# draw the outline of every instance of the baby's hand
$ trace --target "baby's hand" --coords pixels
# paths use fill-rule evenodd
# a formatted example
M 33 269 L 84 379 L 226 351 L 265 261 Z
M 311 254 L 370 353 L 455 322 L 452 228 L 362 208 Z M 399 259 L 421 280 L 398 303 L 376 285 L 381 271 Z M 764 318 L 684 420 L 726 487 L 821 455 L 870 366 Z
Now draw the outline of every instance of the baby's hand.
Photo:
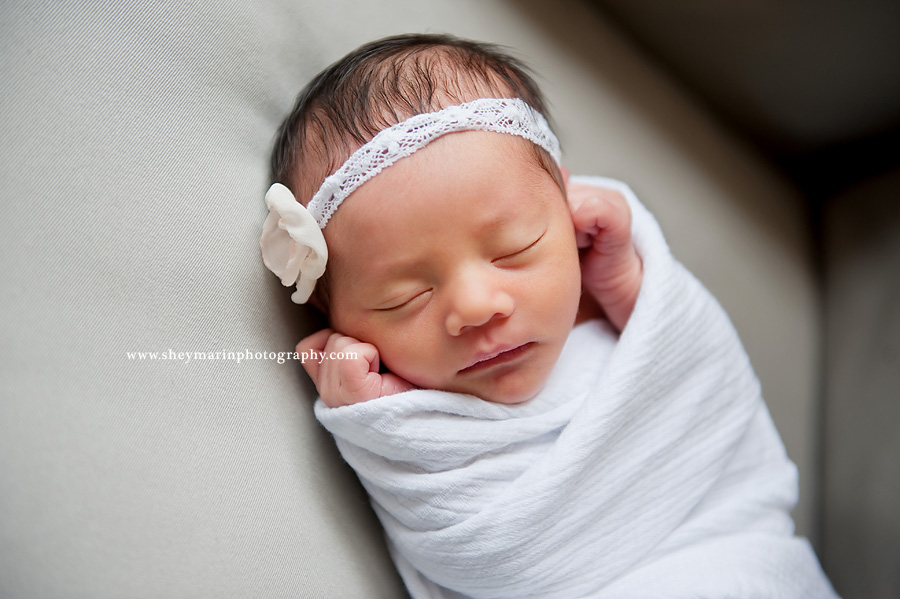
M 617 191 L 576 183 L 567 183 L 567 193 L 575 229 L 578 247 L 584 249 L 581 260 L 583 286 L 600 305 L 613 325 L 620 331 L 624 328 L 632 312 L 641 286 L 643 269 L 631 238 L 631 212 L 624 196 Z
M 331 408 L 348 405 L 402 392 L 415 388 L 412 384 L 391 373 L 379 374 L 379 354 L 375 346 L 338 333 L 330 329 L 323 329 L 301 340 L 296 347 L 298 353 L 315 351 L 323 359 L 303 361 L 303 366 L 313 381 L 324 403 Z M 339 352 L 345 356 L 356 354 L 353 358 L 328 359 Z

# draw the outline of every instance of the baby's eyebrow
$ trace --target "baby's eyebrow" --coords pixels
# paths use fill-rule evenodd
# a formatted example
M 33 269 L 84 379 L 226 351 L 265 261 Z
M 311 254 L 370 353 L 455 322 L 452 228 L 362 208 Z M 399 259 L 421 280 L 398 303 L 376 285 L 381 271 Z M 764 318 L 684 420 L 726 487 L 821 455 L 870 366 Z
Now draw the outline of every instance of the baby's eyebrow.
M 366 274 L 378 279 L 387 280 L 401 278 L 407 278 L 414 272 L 423 268 L 426 257 L 422 255 L 410 257 L 401 257 L 387 256 L 383 256 L 372 257 L 371 266 L 365 269 Z
M 410 260 L 372 260 L 371 265 L 362 271 L 355 279 L 354 284 L 363 296 L 369 299 L 371 303 L 386 304 L 410 292 L 416 285 L 420 285 L 423 277 L 419 274 L 423 268 L 421 258 Z
M 478 230 L 483 230 L 486 232 L 494 232 L 506 228 L 518 218 L 518 216 L 507 212 L 503 212 L 498 214 L 494 217 L 481 223 Z

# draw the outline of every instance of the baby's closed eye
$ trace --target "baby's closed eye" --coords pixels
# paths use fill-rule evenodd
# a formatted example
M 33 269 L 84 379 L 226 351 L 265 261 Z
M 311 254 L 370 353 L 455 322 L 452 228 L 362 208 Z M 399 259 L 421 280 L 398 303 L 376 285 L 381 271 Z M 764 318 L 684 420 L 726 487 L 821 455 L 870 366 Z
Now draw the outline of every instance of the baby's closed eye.
M 545 231 L 533 241 L 529 242 L 523 246 L 521 245 L 516 249 L 509 251 L 504 251 L 501 256 L 492 260 L 492 263 L 501 266 L 514 266 L 522 259 L 528 257 L 532 250 L 536 249 L 542 239 L 543 239 L 547 231 Z
M 381 312 L 387 312 L 398 311 L 405 308 L 410 308 L 426 300 L 432 294 L 433 288 L 417 290 L 404 294 L 386 302 L 378 307 L 374 308 L 374 311 Z

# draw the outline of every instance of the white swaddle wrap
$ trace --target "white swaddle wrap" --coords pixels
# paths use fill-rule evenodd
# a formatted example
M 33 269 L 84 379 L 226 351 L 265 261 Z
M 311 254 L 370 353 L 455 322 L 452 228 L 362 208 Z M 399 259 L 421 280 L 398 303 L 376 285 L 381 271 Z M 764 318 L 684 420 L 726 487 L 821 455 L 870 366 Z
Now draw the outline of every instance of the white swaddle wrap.
M 790 512 L 797 498 L 796 469 L 787 457 L 761 397 L 759 385 L 731 323 L 717 302 L 670 254 L 657 223 L 623 183 L 591 177 L 581 182 L 623 191 L 632 207 L 634 240 L 644 264 L 644 282 L 632 317 L 618 340 L 604 323 L 590 322 L 575 328 L 549 381 L 538 397 L 518 407 L 493 404 L 469 396 L 421 389 L 332 410 L 317 401 L 316 416 L 335 437 L 342 455 L 358 474 L 385 529 L 394 559 L 413 597 L 551 598 L 602 597 L 834 597 L 808 542 L 794 537 Z

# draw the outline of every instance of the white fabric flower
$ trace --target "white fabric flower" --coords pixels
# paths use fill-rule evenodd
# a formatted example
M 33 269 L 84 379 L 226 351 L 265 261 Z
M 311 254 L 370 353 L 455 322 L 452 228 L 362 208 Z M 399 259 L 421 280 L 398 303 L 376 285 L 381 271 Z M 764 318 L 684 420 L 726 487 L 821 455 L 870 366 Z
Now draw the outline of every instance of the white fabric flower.
M 297 201 L 291 191 L 281 183 L 274 183 L 268 191 L 265 200 L 270 213 L 264 223 L 260 243 L 264 265 L 282 280 L 284 286 L 296 285 L 296 290 L 290 297 L 295 303 L 302 304 L 309 299 L 317 281 L 324 273 L 327 260 L 327 249 L 324 236 L 317 222 L 304 206 Z

